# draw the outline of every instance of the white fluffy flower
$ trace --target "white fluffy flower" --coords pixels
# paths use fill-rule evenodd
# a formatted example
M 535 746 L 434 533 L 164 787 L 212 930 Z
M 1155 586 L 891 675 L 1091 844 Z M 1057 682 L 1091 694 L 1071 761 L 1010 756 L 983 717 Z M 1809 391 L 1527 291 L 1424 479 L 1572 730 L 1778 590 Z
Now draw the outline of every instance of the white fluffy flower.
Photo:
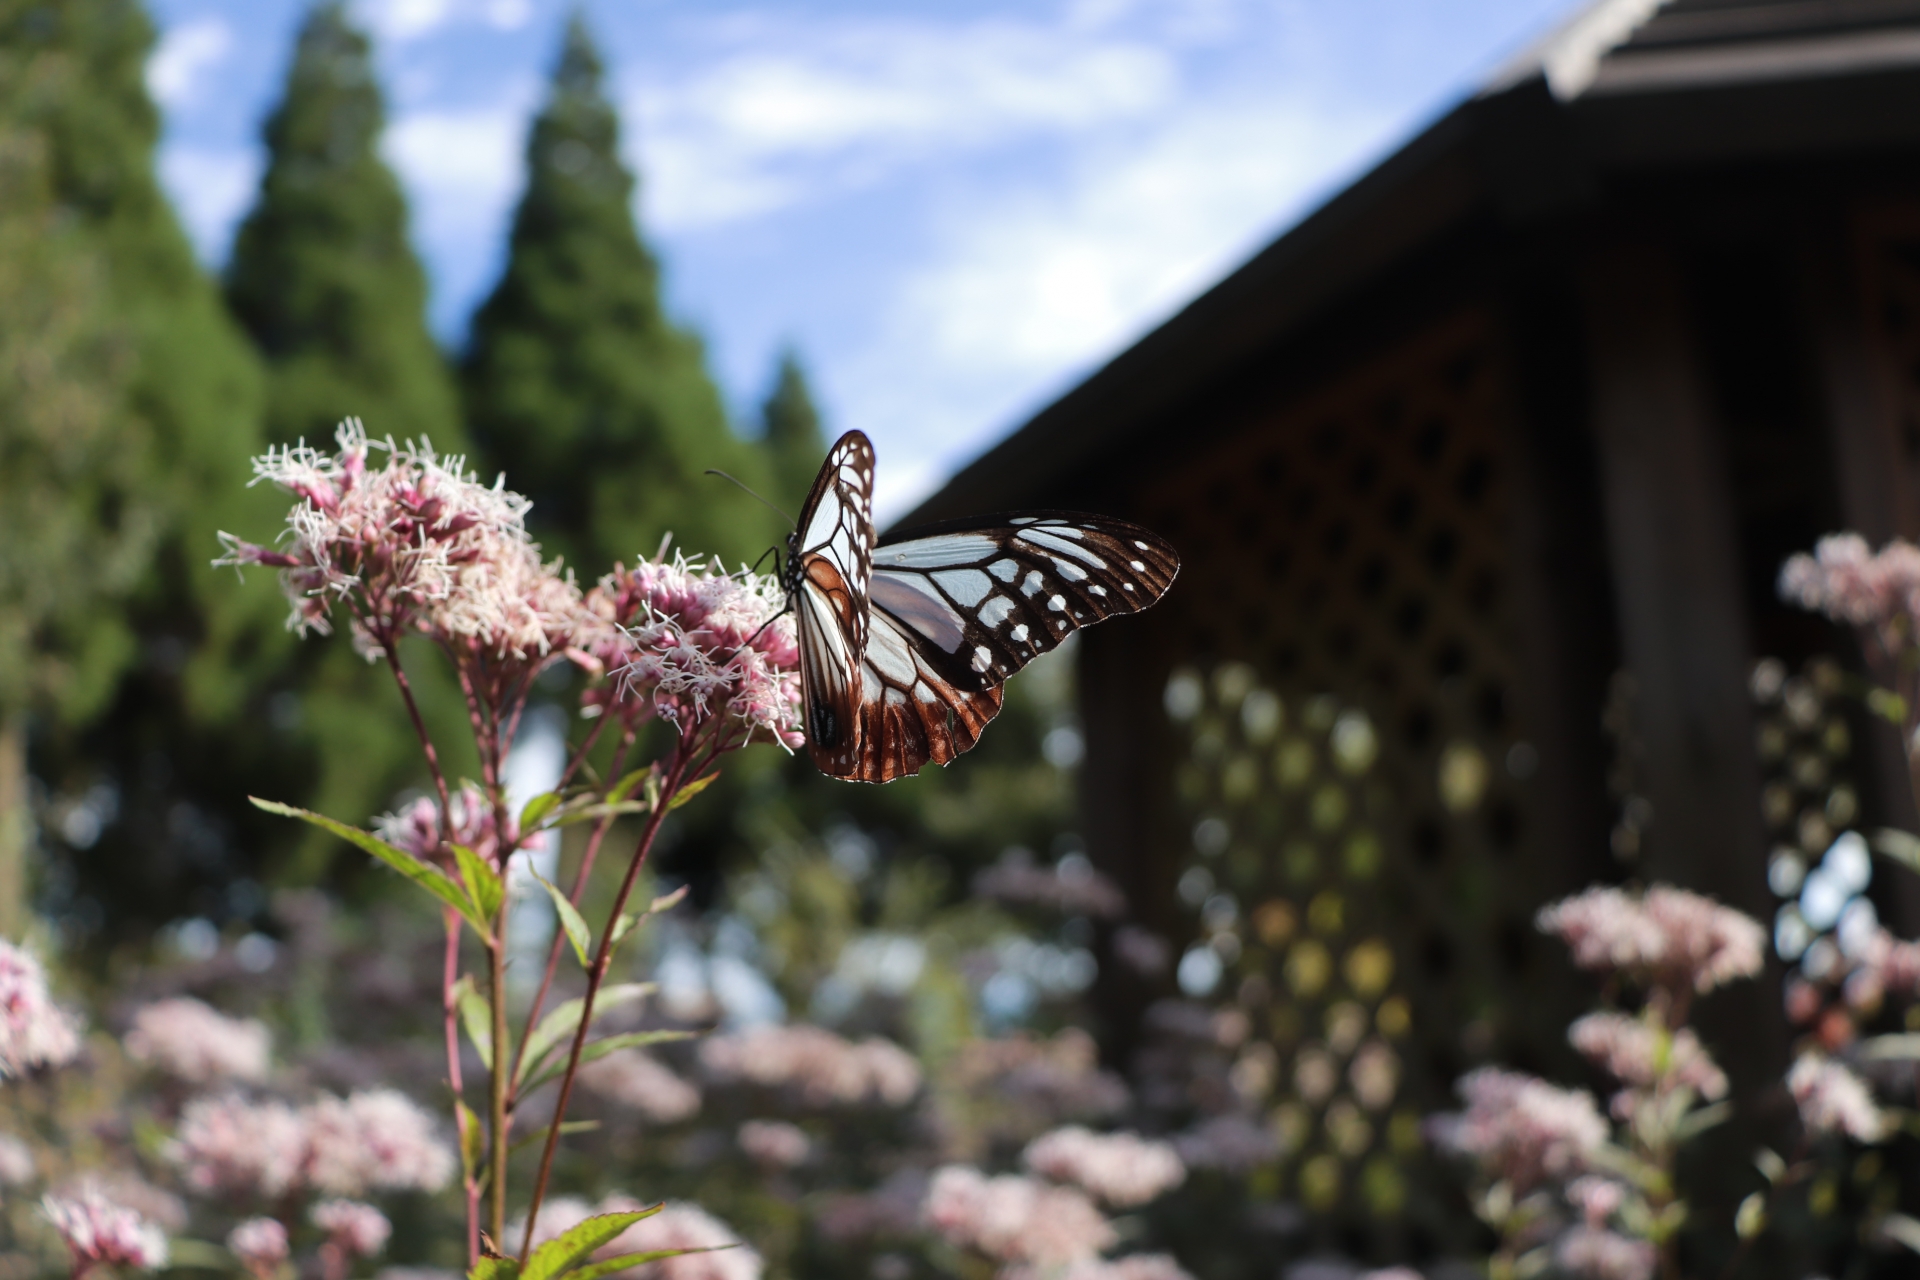
M 198 1000 L 182 997 L 158 1001 L 138 1009 L 124 1043 L 131 1057 L 190 1083 L 205 1084 L 224 1079 L 259 1081 L 267 1076 L 272 1038 L 266 1026 L 256 1019 L 231 1019 Z
M 64 1065 L 77 1055 L 80 1045 L 80 1021 L 54 1004 L 49 991 L 45 971 L 38 958 L 24 949 L 0 939 L 0 1078 L 22 1074 L 38 1068 Z
M 1023 1153 L 1028 1168 L 1057 1181 L 1073 1183 L 1116 1208 L 1138 1207 L 1179 1186 L 1186 1177 L 1186 1167 L 1172 1145 L 1149 1141 L 1131 1133 L 1099 1134 L 1080 1126 L 1068 1126 L 1053 1131 L 1034 1141 Z
M 161 1229 L 132 1210 L 112 1203 L 96 1191 L 84 1190 L 70 1197 L 45 1196 L 41 1203 L 42 1212 L 65 1241 L 74 1259 L 76 1274 L 87 1267 L 100 1263 L 149 1270 L 164 1268 L 168 1259 L 167 1241 Z

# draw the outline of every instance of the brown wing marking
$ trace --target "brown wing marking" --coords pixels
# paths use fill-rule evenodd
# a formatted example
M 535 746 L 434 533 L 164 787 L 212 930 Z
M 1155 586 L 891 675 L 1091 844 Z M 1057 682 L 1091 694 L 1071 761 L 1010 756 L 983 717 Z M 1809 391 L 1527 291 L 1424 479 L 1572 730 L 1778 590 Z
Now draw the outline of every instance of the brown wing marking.
M 851 769 L 832 773 L 851 780 L 882 783 L 913 774 L 929 762 L 945 765 L 973 746 L 986 725 L 1001 710 L 1002 692 L 999 686 L 977 691 L 960 690 L 944 679 L 924 640 L 880 611 L 870 618 L 867 650 L 859 672 L 861 695 L 857 710 L 858 757 Z
M 807 572 L 812 573 L 816 556 L 831 562 L 849 602 L 840 615 L 855 657 L 864 645 L 872 551 L 875 540 L 871 517 L 874 463 L 872 446 L 862 432 L 850 431 L 838 440 L 828 454 L 801 511 L 801 517 L 791 546 Z
M 810 558 L 795 598 L 801 651 L 802 690 L 809 755 L 824 774 L 845 776 L 858 767 L 861 740 L 858 713 L 862 691 L 862 671 L 845 621 L 852 604 L 851 593 L 835 568 L 823 557 Z

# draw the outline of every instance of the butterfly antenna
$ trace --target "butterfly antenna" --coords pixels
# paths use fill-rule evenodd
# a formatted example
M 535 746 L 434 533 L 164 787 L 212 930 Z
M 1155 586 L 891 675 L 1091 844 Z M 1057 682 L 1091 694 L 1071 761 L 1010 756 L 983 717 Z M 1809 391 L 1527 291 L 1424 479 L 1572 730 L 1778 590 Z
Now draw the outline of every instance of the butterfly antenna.
M 707 469 L 704 474 L 721 477 L 733 483 L 755 499 L 786 520 L 790 526 L 797 524 L 793 517 L 742 482 L 725 471 L 717 469 Z

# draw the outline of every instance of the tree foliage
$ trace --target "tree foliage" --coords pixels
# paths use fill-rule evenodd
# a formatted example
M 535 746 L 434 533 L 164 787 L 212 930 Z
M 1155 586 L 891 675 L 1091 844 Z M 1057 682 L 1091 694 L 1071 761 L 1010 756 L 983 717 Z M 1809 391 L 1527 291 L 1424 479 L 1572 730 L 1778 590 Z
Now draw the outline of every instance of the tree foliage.
M 732 434 L 697 337 L 672 323 L 660 301 L 660 266 L 638 233 L 632 210 L 635 180 L 619 158 L 619 120 L 604 92 L 602 61 L 584 24 L 576 17 L 569 25 L 546 103 L 532 127 L 526 151 L 527 184 L 513 221 L 507 264 L 498 284 L 474 317 L 463 373 L 467 418 L 488 462 L 535 502 L 530 528 L 590 576 L 612 560 L 651 555 L 667 531 L 687 550 L 750 558 L 771 544 L 778 522 L 736 490 L 702 472 L 722 467 L 750 485 L 762 481 L 760 457 Z
M 761 407 L 762 441 L 772 476 L 771 498 L 796 518 L 824 457 L 826 446 L 822 433 L 820 418 L 797 353 L 787 350 L 780 358 L 773 387 Z

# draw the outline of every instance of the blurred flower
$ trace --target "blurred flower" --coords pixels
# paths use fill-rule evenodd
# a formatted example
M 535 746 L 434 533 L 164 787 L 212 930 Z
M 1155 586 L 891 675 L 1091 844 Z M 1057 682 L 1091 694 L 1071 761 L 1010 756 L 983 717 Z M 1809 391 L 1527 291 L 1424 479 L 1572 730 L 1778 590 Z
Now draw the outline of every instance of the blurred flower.
M 343 1199 L 331 1199 L 318 1202 L 309 1213 L 310 1222 L 328 1234 L 329 1242 L 349 1255 L 356 1257 L 372 1257 L 383 1249 L 391 1233 L 391 1224 L 380 1210 L 369 1204 Z
M 1569 1203 L 1579 1209 L 1588 1226 L 1601 1228 L 1625 1202 L 1627 1188 L 1621 1183 L 1612 1179 L 1596 1175 L 1583 1175 L 1571 1181 L 1566 1190 L 1566 1197 Z
M 1072 1263 L 1063 1269 L 1056 1267 L 1015 1266 L 1001 1270 L 995 1280 L 1193 1280 L 1192 1276 L 1179 1266 L 1173 1256 L 1162 1254 L 1136 1254 L 1113 1260 L 1099 1259 L 1085 1259 Z
M 577 664 L 610 677 L 584 699 L 590 712 L 613 712 L 629 720 L 655 715 L 686 729 L 717 719 L 725 732 L 742 731 L 747 740 L 768 736 L 790 747 L 802 745 L 797 640 L 793 616 L 784 615 L 785 593 L 778 580 L 744 571 L 729 575 L 678 554 L 671 563 L 643 562 L 630 571 L 619 565 L 588 594 L 585 609 L 594 622 L 569 654 Z
M 43 1067 L 64 1065 L 78 1054 L 80 1046 L 80 1020 L 53 1004 L 45 972 L 38 958 L 23 948 L 0 939 L 0 1079 Z
M 124 1040 L 129 1056 L 189 1083 L 204 1084 L 223 1079 L 264 1080 L 269 1068 L 271 1037 L 266 1025 L 255 1019 L 230 1019 L 200 1001 L 180 996 L 140 1007 Z
M 227 552 L 215 564 L 277 567 L 293 609 L 288 625 L 301 632 L 330 633 L 332 607 L 343 602 L 352 616 L 356 647 L 370 656 L 409 629 L 425 630 L 447 643 L 474 645 L 496 659 L 528 659 L 566 647 L 578 622 L 578 591 L 552 567 L 542 565 L 523 528 L 529 502 L 498 484 L 488 488 L 464 470 L 464 458 L 439 458 L 427 444 L 370 441 L 358 420 L 349 418 L 336 432 L 337 451 L 329 454 L 302 444 L 273 450 L 253 461 L 256 475 L 298 496 L 276 551 L 221 533 Z M 378 448 L 388 455 L 384 467 L 368 468 L 370 452 Z
M 693 1205 L 669 1201 L 661 1211 L 632 1225 L 628 1230 L 595 1253 L 596 1258 L 670 1249 L 702 1250 L 617 1273 L 640 1280 L 760 1280 L 763 1268 L 762 1258 L 723 1223 Z M 592 1205 L 576 1197 L 559 1197 L 549 1202 L 542 1210 L 534 1241 L 535 1247 L 557 1237 L 589 1217 L 646 1208 L 637 1199 L 615 1193 Z M 518 1241 L 526 1229 L 524 1220 L 509 1227 L 509 1238 Z
M 706 1071 L 720 1081 L 738 1081 L 765 1087 L 790 1089 L 810 1106 L 874 1102 L 892 1106 L 904 1105 L 917 1094 L 923 1082 L 917 1060 L 890 1041 L 872 1037 L 855 1044 L 814 1025 L 764 1026 L 709 1039 L 701 1046 L 700 1059 Z
M 1246 1174 L 1280 1155 L 1280 1142 L 1270 1127 L 1238 1113 L 1210 1117 L 1174 1140 L 1178 1155 L 1189 1168 L 1213 1169 L 1237 1175 Z
M 1615 888 L 1593 888 L 1541 910 L 1538 927 L 1565 940 L 1577 965 L 1589 969 L 1619 971 L 1656 984 L 1705 993 L 1732 980 L 1757 974 L 1764 965 L 1766 932 L 1758 922 L 1707 897 L 1658 884 L 1639 897 Z
M 1555 1257 L 1561 1269 L 1574 1276 L 1589 1277 L 1593 1280 L 1651 1280 L 1656 1262 L 1655 1248 L 1649 1242 L 1589 1226 L 1578 1226 L 1562 1234 L 1555 1246 Z
M 1709 1101 L 1725 1097 L 1729 1083 L 1690 1027 L 1671 1032 L 1640 1019 L 1616 1013 L 1599 1012 L 1581 1017 L 1569 1028 L 1568 1039 L 1577 1050 L 1625 1084 L 1645 1088 L 1668 1089 L 1685 1086 Z
M 255 1217 L 244 1220 L 233 1228 L 226 1238 L 227 1247 L 250 1273 L 261 1280 L 266 1280 L 274 1275 L 290 1255 L 289 1241 L 285 1227 L 277 1220 L 267 1217 Z
M 1881 992 L 1909 996 L 1920 994 L 1920 942 L 1904 941 L 1895 938 L 1883 927 L 1875 925 L 1863 942 L 1854 958 L 1855 972 L 1869 974 Z
M 1858 534 L 1844 533 L 1820 538 L 1812 555 L 1797 554 L 1787 559 L 1779 574 L 1778 591 L 1784 601 L 1855 626 L 1876 628 L 1887 639 L 1902 625 L 1909 629 L 1920 598 L 1920 549 L 1896 538 L 1876 554 Z
M 0 1134 L 0 1187 L 20 1187 L 33 1180 L 36 1172 L 36 1162 L 31 1148 L 21 1140 L 10 1135 Z
M 813 1214 L 814 1224 L 824 1238 L 837 1243 L 862 1241 L 877 1237 L 899 1238 L 913 1234 L 921 1225 L 921 1207 L 925 1199 L 928 1183 L 926 1174 L 916 1168 L 899 1169 L 871 1192 L 829 1194 L 821 1198 Z
M 1877 1143 L 1885 1134 L 1886 1120 L 1874 1103 L 1865 1083 L 1843 1065 L 1812 1052 L 1798 1058 L 1788 1075 L 1787 1085 L 1798 1105 L 1803 1124 L 1811 1134 L 1842 1133 L 1864 1143 Z
M 629 1049 L 617 1052 L 582 1066 L 578 1073 L 579 1084 L 591 1091 L 637 1112 L 646 1120 L 658 1124 L 671 1124 L 690 1118 L 699 1112 L 702 1100 L 697 1087 L 679 1076 L 640 1049 Z
M 1068 1126 L 1044 1135 L 1028 1146 L 1023 1157 L 1029 1169 L 1057 1181 L 1072 1183 L 1114 1207 L 1129 1208 L 1145 1204 L 1184 1182 L 1187 1170 L 1175 1150 L 1168 1144 L 1144 1140 L 1132 1133 L 1097 1134 L 1081 1126 Z
M 1430 1132 L 1441 1147 L 1477 1158 L 1491 1175 L 1511 1182 L 1521 1194 L 1544 1181 L 1578 1172 L 1607 1140 L 1608 1130 L 1589 1093 L 1563 1090 L 1528 1075 L 1481 1067 L 1459 1080 L 1457 1087 L 1468 1109 L 1462 1114 L 1434 1117 Z
M 970 1166 L 944 1166 L 934 1174 L 923 1209 L 924 1219 L 941 1237 L 957 1247 L 974 1249 L 997 1261 L 1048 1264 L 1066 1264 L 1094 1258 L 1117 1241 L 1113 1227 L 1094 1205 L 1078 1192 L 1013 1175 L 989 1178 Z
M 236 1094 L 194 1098 L 187 1103 L 166 1152 L 188 1186 L 201 1194 L 252 1195 L 273 1199 L 295 1187 L 307 1158 L 308 1129 L 299 1112 L 279 1101 L 252 1102 Z
M 989 1097 L 1029 1114 L 1028 1134 L 1051 1128 L 1064 1120 L 1095 1119 L 1115 1114 L 1128 1106 L 1129 1092 L 1119 1077 L 1100 1068 L 1097 1045 L 1085 1031 L 1070 1027 L 1045 1040 L 1023 1035 L 964 1042 L 951 1069 L 955 1084 L 971 1095 Z
M 351 1196 L 373 1190 L 441 1190 L 453 1176 L 456 1165 L 453 1150 L 438 1138 L 436 1120 L 407 1096 L 391 1088 L 355 1092 L 345 1100 L 326 1096 L 304 1110 L 311 1135 L 307 1179 L 314 1188 L 338 1196 Z
M 1114 882 L 1094 868 L 1084 856 L 1068 856 L 1052 867 L 1036 867 L 1030 857 L 1008 852 L 993 865 L 975 874 L 971 887 L 975 896 L 1015 904 L 1039 906 L 1070 915 L 1112 918 L 1125 914 L 1126 899 Z
M 449 795 L 450 837 L 447 843 L 463 845 L 496 866 L 499 862 L 500 843 L 496 829 L 496 814 L 483 789 L 468 780 Z M 443 850 L 439 805 L 433 797 L 422 797 L 398 811 L 375 819 L 374 830 L 382 839 L 424 861 L 437 861 Z M 515 817 L 508 811 L 508 844 L 515 850 L 521 845 Z
M 86 1191 L 71 1197 L 45 1196 L 41 1203 L 42 1212 L 65 1242 L 73 1258 L 73 1270 L 76 1275 L 100 1263 L 152 1271 L 166 1266 L 169 1257 L 166 1239 L 160 1228 L 133 1211 L 113 1203 L 97 1192 Z
M 794 1124 L 776 1121 L 751 1120 L 742 1124 L 737 1132 L 737 1141 L 742 1151 L 757 1163 L 774 1168 L 793 1168 L 805 1162 L 811 1151 L 811 1142 L 806 1133 Z

